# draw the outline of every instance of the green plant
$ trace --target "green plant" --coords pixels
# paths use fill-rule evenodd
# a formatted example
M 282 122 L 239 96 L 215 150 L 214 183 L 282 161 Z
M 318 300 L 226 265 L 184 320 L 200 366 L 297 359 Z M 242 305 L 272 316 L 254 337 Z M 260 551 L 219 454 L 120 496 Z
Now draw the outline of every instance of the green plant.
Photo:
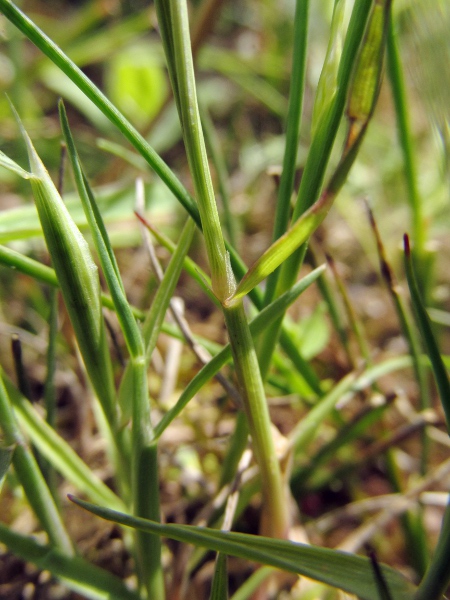
M 425 358 L 418 349 L 418 339 L 400 302 L 396 305 L 411 348 L 411 355 L 357 368 L 329 389 L 298 349 L 297 329 L 285 312 L 314 281 L 325 276 L 321 265 L 297 282 L 310 239 L 331 209 L 358 155 L 380 91 L 386 43 L 390 40 L 392 82 L 399 82 L 390 0 L 356 0 L 346 25 L 344 0 L 334 2 L 330 41 L 316 95 L 312 135 L 296 200 L 291 211 L 305 78 L 309 1 L 296 1 L 293 72 L 287 116 L 286 140 L 272 243 L 248 270 L 234 246 L 225 240 L 216 203 L 199 111 L 186 1 L 159 0 L 155 3 L 162 43 L 194 189 L 193 197 L 159 155 L 85 74 L 10 1 L 0 0 L 0 11 L 48 57 L 128 140 L 138 154 L 136 165 L 147 162 L 189 214 L 176 246 L 156 231 L 158 240 L 172 255 L 148 310 L 140 311 L 129 304 L 102 208 L 83 166 L 63 103 L 59 105 L 60 123 L 75 182 L 76 196 L 110 296 L 102 295 L 96 265 L 87 244 L 16 114 L 30 163 L 29 171 L 1 152 L 0 165 L 31 184 L 43 236 L 52 261 L 52 269 L 6 246 L 0 249 L 1 262 L 61 290 L 87 376 L 97 400 L 95 414 L 106 441 L 114 475 L 113 492 L 97 477 L 47 421 L 43 419 L 5 374 L 0 389 L 0 413 L 4 442 L 1 476 L 11 465 L 49 541 L 44 545 L 1 524 L 0 540 L 19 556 L 54 574 L 70 588 L 93 598 L 164 598 L 166 586 L 160 536 L 218 552 L 210 598 L 227 598 L 227 554 L 309 577 L 367 600 L 440 597 L 449 583 L 444 564 L 450 538 L 446 514 L 436 552 L 424 576 L 426 558 L 416 563 L 421 582 L 417 588 L 394 569 L 378 563 L 376 559 L 289 541 L 292 523 L 289 486 L 313 490 L 340 473 L 333 465 L 332 456 L 367 434 L 371 424 L 382 428 L 382 417 L 387 404 L 343 422 L 336 405 L 372 386 L 375 391 L 382 375 L 412 365 L 422 385 Z M 238 410 L 220 478 L 220 489 L 206 519 L 207 527 L 160 523 L 160 483 L 158 449 L 164 434 L 198 392 L 232 359 L 238 387 L 230 389 Z M 76 554 L 53 493 L 54 488 L 29 450 L 23 429 L 39 454 L 77 490 L 72 502 L 99 516 L 133 529 L 123 537 L 136 565 L 136 584 L 133 590 Z M 160 331 L 187 340 L 192 347 L 207 346 L 213 355 L 200 370 L 186 385 L 175 404 L 155 421 L 148 372 Z M 206 340 L 194 340 L 175 313 L 176 326 L 163 322 L 169 307 L 176 313 L 172 299 L 183 268 L 207 291 L 211 300 L 222 312 L 230 344 L 219 348 Z M 312 404 L 277 449 L 266 394 L 268 389 L 301 390 Z M 446 414 L 448 410 L 448 377 L 416 288 L 408 246 L 407 271 L 413 305 Z M 101 305 L 114 309 L 128 358 L 116 381 Z M 229 531 L 260 489 L 262 502 L 259 536 Z M 210 276 L 203 274 L 187 257 L 196 226 L 203 233 Z M 261 570 L 241 594 L 269 594 L 270 585 L 279 585 L 273 570 Z M 417 499 L 417 488 L 404 491 L 388 448 L 397 440 L 383 440 L 386 457 L 392 486 L 407 500 Z M 423 521 L 420 513 L 404 520 L 405 538 L 414 545 L 422 545 Z M 284 104 L 262 84 L 258 93 L 276 113 Z M 329 165 L 342 120 L 348 131 L 337 160 Z M 277 341 L 295 368 L 272 375 L 270 365 L 282 366 Z M 411 203 L 414 209 L 414 234 L 423 253 L 417 193 Z M 318 449 L 313 444 L 328 421 L 334 435 Z M 323 292 L 338 331 L 342 331 L 332 293 Z M 248 436 L 256 469 L 243 468 Z M 136 159 L 128 150 L 109 144 L 110 151 L 132 162 Z M 250 321 L 243 305 L 245 296 L 251 299 L 256 316 Z M 185 577 L 200 563 L 205 554 L 196 555 L 181 577 Z M 396 99 L 399 115 L 406 99 L 397 92 Z M 206 114 L 204 118 L 211 146 L 214 136 Z M 342 469 L 352 469 L 356 461 L 347 456 Z M 426 482 L 428 460 L 423 460 L 421 475 Z M 411 507 L 405 502 L 393 511 L 404 512 Z M 361 331 L 356 316 L 351 314 L 355 331 Z M 48 364 L 56 335 L 53 327 Z M 223 165 L 218 165 L 219 176 L 225 178 Z M 231 242 L 237 233 L 228 227 Z M 82 492 L 89 502 L 75 497 Z M 410 140 L 402 145 L 411 152 Z M 268 279 L 264 294 L 260 284 Z M 424 555 L 420 547 L 412 555 Z M 261 581 L 271 575 L 272 584 Z M 303 459 L 312 454 L 309 466 Z M 428 442 L 423 438 L 423 456 Z

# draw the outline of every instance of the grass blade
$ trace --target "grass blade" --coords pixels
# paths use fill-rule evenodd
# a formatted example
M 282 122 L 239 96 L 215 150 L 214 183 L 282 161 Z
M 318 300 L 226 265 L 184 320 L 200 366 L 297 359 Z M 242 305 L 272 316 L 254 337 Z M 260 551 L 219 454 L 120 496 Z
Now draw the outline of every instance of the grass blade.
M 93 565 L 79 557 L 69 557 L 58 550 L 47 545 L 41 545 L 31 538 L 18 534 L 0 522 L 0 541 L 6 545 L 15 554 L 24 560 L 35 564 L 39 569 L 49 571 L 63 582 L 70 589 L 81 594 L 85 597 L 94 600 L 140 600 L 140 596 L 135 592 L 129 590 L 119 578 Z
M 357 595 L 363 600 L 379 600 L 378 587 L 373 574 L 370 562 L 367 558 L 322 548 L 259 536 L 218 531 L 195 526 L 164 525 L 136 518 L 87 503 L 81 500 L 70 497 L 76 504 L 102 518 L 131 527 L 137 527 L 156 534 L 199 546 L 303 575 Z M 389 586 L 393 600 L 412 600 L 414 588 L 401 574 L 388 567 L 380 565 L 385 580 Z
M 287 260 L 311 235 L 324 219 L 328 213 L 335 196 L 325 193 L 303 216 L 298 219 L 288 231 L 269 247 L 257 261 L 252 266 L 238 285 L 236 290 L 227 303 L 230 305 L 246 295 L 277 268 Z
M 97 478 L 66 441 L 57 434 L 44 420 L 35 409 L 19 392 L 8 378 L 4 377 L 4 383 L 8 394 L 11 400 L 15 413 L 20 424 L 38 450 L 61 475 L 81 492 L 89 497 L 92 501 L 102 503 L 120 510 L 124 508 L 122 501 L 101 480 Z
M 36 460 L 27 445 L 26 441 L 19 428 L 16 419 L 2 376 L 0 376 L 0 422 L 6 446 L 14 447 L 12 462 L 17 476 L 22 486 L 28 501 L 48 536 L 52 545 L 68 556 L 73 556 L 74 552 L 71 540 L 62 521 L 61 515 L 41 472 Z
M 427 350 L 438 389 L 440 398 L 446 419 L 447 429 L 450 436 L 450 384 L 446 369 L 444 364 L 433 333 L 430 319 L 422 301 L 414 270 L 411 251 L 408 237 L 405 233 L 404 239 L 405 261 L 405 269 L 411 296 L 411 300 L 416 321 L 422 336 L 423 341 Z
M 414 597 L 414 600 L 421 600 L 440 599 L 446 591 L 450 582 L 450 571 L 448 567 L 448 558 L 450 554 L 450 500 L 447 505 L 436 550 L 434 556 L 426 573 L 418 588 L 417 592 Z

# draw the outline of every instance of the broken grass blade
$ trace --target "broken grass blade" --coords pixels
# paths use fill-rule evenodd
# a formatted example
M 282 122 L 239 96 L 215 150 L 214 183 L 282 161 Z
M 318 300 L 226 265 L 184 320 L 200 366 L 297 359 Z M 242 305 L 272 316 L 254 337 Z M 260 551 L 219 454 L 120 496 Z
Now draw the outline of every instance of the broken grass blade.
M 444 364 L 435 338 L 433 333 L 430 319 L 422 302 L 412 260 L 412 256 L 408 237 L 405 233 L 404 239 L 405 261 L 405 269 L 415 318 L 430 360 L 435 379 L 446 420 L 447 430 L 450 436 L 450 384 L 446 369 Z
M 298 219 L 286 233 L 270 246 L 256 262 L 250 268 L 239 284 L 233 296 L 226 303 L 231 304 L 243 297 L 247 294 L 269 275 L 300 247 L 313 233 L 325 218 L 334 200 L 334 194 L 328 194 L 326 191 L 317 202 L 305 213 Z

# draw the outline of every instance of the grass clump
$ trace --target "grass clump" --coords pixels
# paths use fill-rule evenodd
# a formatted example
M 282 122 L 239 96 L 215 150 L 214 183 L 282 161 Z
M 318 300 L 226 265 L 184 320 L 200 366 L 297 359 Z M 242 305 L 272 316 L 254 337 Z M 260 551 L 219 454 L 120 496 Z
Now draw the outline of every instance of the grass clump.
M 145 79 L 162 82 L 163 54 L 172 93 L 163 87 L 145 119 L 143 97 L 136 98 L 136 124 L 150 127 L 144 136 L 132 123 L 133 94 L 139 94 L 132 65 L 127 99 L 114 87 L 115 106 L 76 63 L 88 60 L 78 46 L 78 62 L 61 49 L 67 43 L 77 57 L 77 38 L 94 34 L 103 59 L 111 49 L 94 2 L 79 10 L 79 25 L 54 42 L 10 0 L 0 0 L 3 15 L 50 60 L 37 69 L 41 81 L 56 81 L 47 74 L 56 67 L 67 84 L 60 86 L 59 122 L 75 185 L 71 194 L 63 194 L 63 177 L 56 188 L 17 113 L 13 110 L 28 153 L 29 169 L 22 168 L 14 150 L 0 154 L 0 163 L 11 178 L 30 182 L 37 213 L 23 206 L 0 215 L 4 233 L 0 259 L 7 266 L 53 289 L 46 362 L 44 418 L 32 403 L 28 363 L 15 339 L 15 383 L 8 377 L 6 364 L 0 385 L 1 473 L 7 496 L 22 489 L 45 538 L 38 540 L 13 526 L 11 517 L 0 525 L 0 539 L 13 554 L 48 571 L 69 589 L 90 598 L 156 599 L 186 597 L 235 598 L 264 597 L 336 598 L 339 590 L 367 600 L 439 598 L 445 593 L 450 576 L 445 569 L 449 538 L 447 508 L 434 555 L 430 552 L 421 494 L 448 475 L 448 461 L 435 461 L 432 451 L 441 438 L 444 423 L 428 377 L 431 366 L 444 412 L 448 416 L 448 374 L 416 280 L 430 260 L 420 222 L 421 206 L 414 167 L 415 155 L 396 37 L 397 17 L 389 0 L 357 0 L 350 8 L 344 0 L 333 2 L 328 44 L 313 102 L 307 84 L 310 32 L 318 21 L 318 9 L 306 0 L 297 0 L 291 29 L 288 52 L 280 35 L 263 62 L 245 61 L 206 42 L 210 25 L 238 28 L 237 8 L 207 1 L 198 7 L 193 28 L 185 0 L 156 1 L 154 9 L 160 36 L 146 41 L 155 54 Z M 407 181 L 415 253 L 406 242 L 405 263 L 415 324 L 400 293 L 373 214 L 369 220 L 382 270 L 409 351 L 378 357 L 338 269 L 339 254 L 326 245 L 323 221 L 342 196 L 355 196 L 347 178 L 366 160 L 363 143 L 381 94 L 386 51 Z M 224 155 L 209 112 L 215 101 L 225 109 L 215 89 L 208 107 L 208 89 L 195 76 L 196 67 L 213 70 L 233 83 L 240 96 L 225 113 L 228 119 L 249 91 L 262 120 L 276 120 L 276 158 L 282 166 L 271 193 L 277 201 L 266 232 L 268 241 L 247 268 L 250 222 L 242 232 Z M 80 458 L 59 430 L 53 389 L 62 360 L 87 379 L 82 396 L 92 395 L 93 437 L 103 444 L 102 464 L 109 476 L 98 476 L 89 456 Z M 75 523 L 87 518 L 81 509 L 104 519 L 91 521 L 98 530 L 113 522 L 123 552 L 130 559 L 117 576 L 109 574 L 114 558 L 102 566 L 81 551 Z M 193 335 L 174 297 L 181 280 L 181 290 L 221 315 L 227 338 Z M 131 148 L 119 138 L 100 142 L 113 156 L 108 188 L 94 184 L 101 166 L 70 125 L 81 116 L 93 120 L 108 138 L 122 133 Z M 372 483 L 377 514 L 336 543 L 320 527 L 337 528 L 325 496 L 342 492 L 340 513 L 346 518 L 363 508 Z M 142 296 L 141 288 L 128 289 L 127 270 L 134 270 L 132 248 L 138 223 L 156 274 L 138 307 L 130 302 L 130 295 Z M 411 366 L 418 384 L 418 405 L 386 388 L 385 377 Z M 146 29 L 146 11 L 139 15 L 126 14 L 110 27 L 124 45 Z M 246 166 L 243 152 L 241 168 L 247 194 L 255 193 L 254 213 L 263 202 L 263 164 Z M 390 536 L 378 532 L 396 517 L 406 559 L 399 565 L 384 547 Z M 174 382 L 169 357 L 180 352 L 180 341 L 202 363 L 200 368 L 177 366 L 184 384 Z M 179 212 L 181 205 L 184 224 L 173 242 L 150 220 Z M 55 289 L 60 291 L 70 324 L 64 327 L 65 348 L 57 331 Z M 402 444 L 411 442 L 420 467 L 413 473 L 404 468 Z M 33 257 L 33 236 L 44 239 L 52 267 Z M 167 266 L 162 270 L 151 241 L 152 235 L 168 252 Z M 39 287 L 33 302 L 42 324 L 46 310 L 44 294 Z M 260 147 L 268 151 L 269 126 L 259 123 Z M 148 166 L 153 174 L 146 187 L 133 181 Z M 205 257 L 189 258 L 190 248 L 204 241 Z M 20 115 L 25 111 L 17 88 L 10 96 Z M 211 437 L 214 429 L 226 431 L 221 448 Z M 244 578 L 228 556 L 246 561 Z M 291 77 L 282 73 L 292 46 Z M 212 571 L 203 590 L 198 583 L 209 565 Z M 130 173 L 120 176 L 118 162 L 132 164 Z M 313 305 L 310 318 L 299 318 L 298 310 Z M 70 491 L 71 507 L 60 497 L 63 486 Z M 288 103 L 279 90 L 290 81 Z M 242 116 L 231 122 L 238 138 Z M 12 32 L 10 46 L 25 43 Z M 24 227 L 7 227 L 19 215 Z M 184 177 L 184 153 L 190 174 L 189 184 Z M 378 548 L 357 554 L 369 542 Z M 183 422 L 194 438 L 183 438 Z M 216 203 L 215 176 L 222 203 Z M 166 343 L 166 366 L 159 352 Z M 321 257 L 331 266 L 332 282 Z M 155 206 L 145 206 L 145 191 Z M 124 220 L 135 223 L 130 235 Z M 171 501 L 186 508 L 170 510 Z

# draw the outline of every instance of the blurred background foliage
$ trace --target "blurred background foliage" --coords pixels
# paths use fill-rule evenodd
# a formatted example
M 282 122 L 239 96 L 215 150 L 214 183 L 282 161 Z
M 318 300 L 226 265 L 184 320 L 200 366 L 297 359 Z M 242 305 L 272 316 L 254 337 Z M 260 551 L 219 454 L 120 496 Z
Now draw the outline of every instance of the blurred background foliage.
M 286 115 L 291 55 L 293 1 L 250 0 L 243 2 L 210 1 L 191 3 L 200 97 L 203 107 L 212 115 L 227 168 L 233 212 L 241 218 L 241 228 L 251 234 L 254 242 L 248 260 L 268 245 L 275 187 L 266 169 L 281 165 L 283 146 L 283 120 Z M 168 85 L 153 4 L 139 1 L 120 2 L 115 0 L 67 2 L 53 0 L 48 2 L 26 1 L 20 5 L 106 93 L 172 166 L 182 173 L 186 170 L 177 118 Z M 60 135 L 56 114 L 57 97 L 65 98 L 82 157 L 95 184 L 103 187 L 105 195 L 124 191 L 124 205 L 116 197 L 117 209 L 107 220 L 123 220 L 129 205 L 129 187 L 136 175 L 146 171 L 149 202 L 162 212 L 178 210 L 167 192 L 142 165 L 137 157 L 126 162 L 111 155 L 113 141 L 127 151 L 119 134 L 91 102 L 4 19 L 0 19 L 0 141 L 3 151 L 14 159 L 23 160 L 24 154 L 5 94 L 6 92 L 24 120 L 44 161 L 52 173 L 58 172 Z M 448 224 L 449 138 L 450 85 L 448 32 L 450 23 L 450 4 L 444 0 L 429 4 L 422 0 L 395 1 L 395 18 L 399 32 L 412 128 L 419 167 L 419 185 L 429 239 L 439 242 L 440 252 L 449 256 L 445 233 Z M 374 261 L 374 253 L 362 207 L 353 198 L 364 196 L 370 200 L 390 250 L 396 247 L 409 220 L 402 169 L 402 156 L 397 142 L 390 89 L 385 82 L 377 111 L 358 161 L 328 223 L 334 234 L 329 242 L 344 249 L 346 232 L 351 232 Z M 311 116 L 314 94 L 326 49 L 333 1 L 323 0 L 312 3 L 305 105 L 299 157 L 299 173 L 311 138 Z M 26 186 L 18 187 L 9 174 L 1 171 L 2 209 L 30 203 Z M 35 235 L 34 220 L 25 212 L 15 227 L 6 215 L 0 219 L 0 239 L 14 238 L 14 227 L 23 238 L 23 226 Z M 122 243 L 133 241 L 122 229 Z M 205 7 L 211 11 L 205 19 Z

